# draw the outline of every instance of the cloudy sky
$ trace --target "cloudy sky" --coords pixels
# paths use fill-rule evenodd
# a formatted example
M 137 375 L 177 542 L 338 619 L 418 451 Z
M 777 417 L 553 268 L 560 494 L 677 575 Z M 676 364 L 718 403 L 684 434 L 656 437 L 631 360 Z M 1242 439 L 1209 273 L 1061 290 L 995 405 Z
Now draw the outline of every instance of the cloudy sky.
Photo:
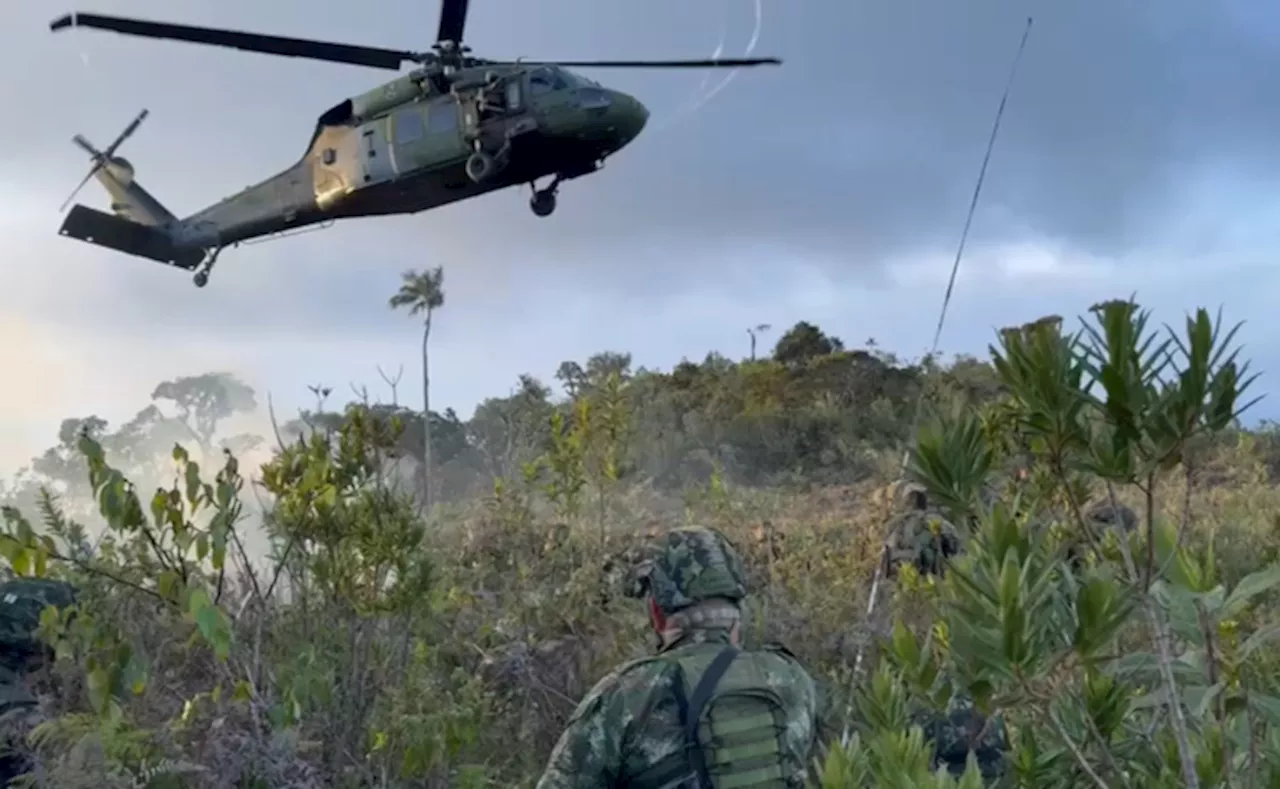
M 434 402 L 468 413 L 479 397 L 506 392 L 525 370 L 549 380 L 559 361 L 606 349 L 632 350 L 638 364 L 662 367 L 709 351 L 746 354 L 748 325 L 811 320 L 855 345 L 870 337 L 906 356 L 926 351 L 997 102 L 1028 12 L 1036 21 L 1009 105 L 943 337 L 947 351 L 981 351 L 997 327 L 1053 312 L 1076 316 L 1097 300 L 1133 293 L 1169 322 L 1201 304 L 1248 322 L 1242 337 L 1264 374 L 1280 369 L 1280 319 L 1269 308 L 1280 296 L 1280 205 L 1272 188 L 1280 167 L 1280 8 L 1262 0 L 1014 2 L 1010 0 L 763 0 L 763 26 L 754 54 L 784 57 L 783 67 L 743 71 L 708 104 L 686 111 L 721 75 L 614 70 L 589 75 L 641 97 L 653 112 L 648 130 L 599 174 L 565 185 L 555 217 L 538 220 L 514 189 L 416 216 L 346 222 L 321 232 L 225 253 L 208 289 L 196 290 L 186 274 L 57 237 L 58 206 L 88 167 L 68 138 L 78 131 L 103 146 L 144 106 L 152 115 L 123 149 L 146 187 L 182 216 L 296 161 L 319 112 L 388 78 L 383 72 L 83 30 L 51 35 L 46 24 L 63 11 L 82 10 L 412 49 L 429 46 L 439 9 L 435 0 L 190 0 L 102 0 L 80 9 L 19 0 L 0 31 L 6 121 L 0 128 L 7 163 L 0 201 L 0 474 L 50 444 L 59 418 L 95 412 L 118 422 L 140 408 L 160 379 L 215 369 L 235 370 L 286 409 L 309 402 L 308 384 L 379 383 L 376 365 L 416 375 L 417 325 L 385 306 L 404 268 L 444 265 L 448 295 L 433 341 Z M 756 0 L 474 0 L 467 38 L 477 53 L 495 58 L 694 57 L 743 54 L 754 28 Z M 79 201 L 105 209 L 105 195 L 91 183 Z M 1257 415 L 1276 416 L 1280 407 L 1265 401 Z

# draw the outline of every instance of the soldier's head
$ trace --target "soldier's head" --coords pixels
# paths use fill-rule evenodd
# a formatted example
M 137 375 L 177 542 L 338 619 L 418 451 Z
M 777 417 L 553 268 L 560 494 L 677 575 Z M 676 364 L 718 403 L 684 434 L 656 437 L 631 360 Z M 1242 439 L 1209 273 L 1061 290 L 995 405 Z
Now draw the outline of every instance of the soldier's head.
M 927 492 L 923 485 L 913 482 L 908 482 L 903 484 L 899 490 L 898 497 L 899 505 L 909 510 L 922 511 L 928 508 Z
M 673 529 L 656 539 L 632 573 L 629 594 L 646 599 L 653 628 L 664 644 L 692 630 L 727 629 L 736 642 L 741 618 L 740 602 L 747 594 L 746 574 L 739 555 L 727 538 L 716 530 L 698 527 Z

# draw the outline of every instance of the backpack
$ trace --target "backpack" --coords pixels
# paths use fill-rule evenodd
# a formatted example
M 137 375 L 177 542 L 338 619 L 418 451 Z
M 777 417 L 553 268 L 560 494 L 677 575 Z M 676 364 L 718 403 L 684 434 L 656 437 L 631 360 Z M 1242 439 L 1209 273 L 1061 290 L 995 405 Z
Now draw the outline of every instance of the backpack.
M 776 671 L 777 655 L 769 652 L 744 652 L 734 647 L 708 644 L 663 658 L 676 667 L 671 687 L 684 731 L 686 757 L 675 757 L 664 760 L 626 784 L 632 789 L 792 789 L 803 786 L 804 765 L 787 750 L 784 738 L 791 717 L 786 700 L 768 683 L 768 674 Z

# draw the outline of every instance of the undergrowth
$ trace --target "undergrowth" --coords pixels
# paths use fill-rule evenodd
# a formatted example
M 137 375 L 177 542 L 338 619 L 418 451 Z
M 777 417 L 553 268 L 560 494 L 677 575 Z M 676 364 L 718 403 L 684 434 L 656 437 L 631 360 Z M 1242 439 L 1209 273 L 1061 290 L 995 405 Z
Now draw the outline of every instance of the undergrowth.
M 814 787 L 982 787 L 975 762 L 962 776 L 940 770 L 915 715 L 963 696 L 1008 728 L 1011 743 L 1003 785 L 1023 787 L 1259 787 L 1280 785 L 1280 661 L 1276 656 L 1277 495 L 1259 438 L 1237 427 L 1250 380 L 1224 327 L 1199 310 L 1180 331 L 1155 329 L 1132 302 L 1109 302 L 1068 335 L 1057 318 L 1002 332 L 990 354 L 1000 394 L 977 401 L 934 391 L 932 414 L 911 446 L 910 473 L 964 532 L 966 549 L 940 578 L 903 571 L 866 617 L 892 501 L 880 491 L 892 479 L 894 447 L 879 448 L 878 473 L 853 485 L 739 488 L 717 473 L 675 502 L 627 462 L 637 432 L 621 375 L 577 391 L 571 407 L 546 414 L 550 439 L 545 451 L 494 481 L 488 496 L 423 513 L 393 467 L 404 428 L 397 415 L 360 404 L 278 449 L 248 482 L 232 454 L 211 470 L 174 446 L 172 484 L 147 495 L 127 480 L 91 434 L 78 443 L 104 529 L 94 541 L 46 494 L 36 512 L 5 508 L 0 550 L 13 575 L 66 578 L 82 590 L 73 610 L 45 609 L 39 633 L 59 658 L 42 686 L 41 721 L 25 739 L 34 759 L 27 785 L 67 787 L 531 787 L 577 699 L 607 669 L 652 647 L 642 611 L 620 593 L 628 555 L 655 531 L 684 522 L 716 526 L 740 547 L 753 575 L 745 632 L 748 642 L 782 641 L 818 676 L 824 695 L 821 747 L 814 755 Z M 245 547 L 243 503 L 250 483 L 265 500 L 272 561 L 255 564 Z M 1134 509 L 1138 529 L 1102 528 L 1084 513 L 1099 501 Z

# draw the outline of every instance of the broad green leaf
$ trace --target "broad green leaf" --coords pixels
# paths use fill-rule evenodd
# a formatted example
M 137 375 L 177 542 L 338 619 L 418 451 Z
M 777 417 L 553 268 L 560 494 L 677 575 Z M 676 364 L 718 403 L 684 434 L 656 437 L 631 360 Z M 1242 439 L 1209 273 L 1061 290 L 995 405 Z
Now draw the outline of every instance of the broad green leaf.
M 200 611 L 212 605 L 211 599 L 206 589 L 202 586 L 195 586 L 191 588 L 187 606 L 187 611 L 195 617 Z
M 157 590 L 161 596 L 172 601 L 175 589 L 180 585 L 181 577 L 176 571 L 168 570 L 159 574 L 157 578 Z
M 1249 703 L 1255 710 L 1265 717 L 1272 726 L 1280 726 L 1280 698 L 1261 694 L 1254 693 L 1249 695 Z
M 1240 654 L 1241 659 L 1246 659 L 1254 652 L 1280 635 L 1280 622 L 1274 622 L 1268 624 L 1252 633 L 1241 645 Z
M 99 713 L 104 711 L 110 696 L 110 678 L 106 670 L 98 667 L 88 672 L 86 679 L 86 687 L 91 705 Z
M 31 559 L 30 550 L 23 548 L 17 551 L 11 560 L 11 564 L 14 572 L 20 576 L 26 576 L 30 575 L 31 567 Z
M 186 463 L 185 472 L 185 481 L 187 502 L 194 509 L 198 503 L 201 483 L 199 472 L 200 472 L 199 464 L 193 461 Z
M 218 636 L 218 610 L 211 604 L 203 607 L 195 612 L 195 617 L 197 626 L 204 637 L 210 644 L 214 644 Z
M 895 656 L 902 666 L 913 669 L 920 663 L 920 650 L 914 634 L 899 620 L 894 625 L 891 640 L 892 648 Z
M 1233 618 L 1241 613 L 1249 604 L 1252 599 L 1272 589 L 1280 583 L 1280 564 L 1274 564 L 1269 567 L 1251 574 L 1240 581 L 1228 596 L 1223 606 L 1222 617 L 1227 618 Z

